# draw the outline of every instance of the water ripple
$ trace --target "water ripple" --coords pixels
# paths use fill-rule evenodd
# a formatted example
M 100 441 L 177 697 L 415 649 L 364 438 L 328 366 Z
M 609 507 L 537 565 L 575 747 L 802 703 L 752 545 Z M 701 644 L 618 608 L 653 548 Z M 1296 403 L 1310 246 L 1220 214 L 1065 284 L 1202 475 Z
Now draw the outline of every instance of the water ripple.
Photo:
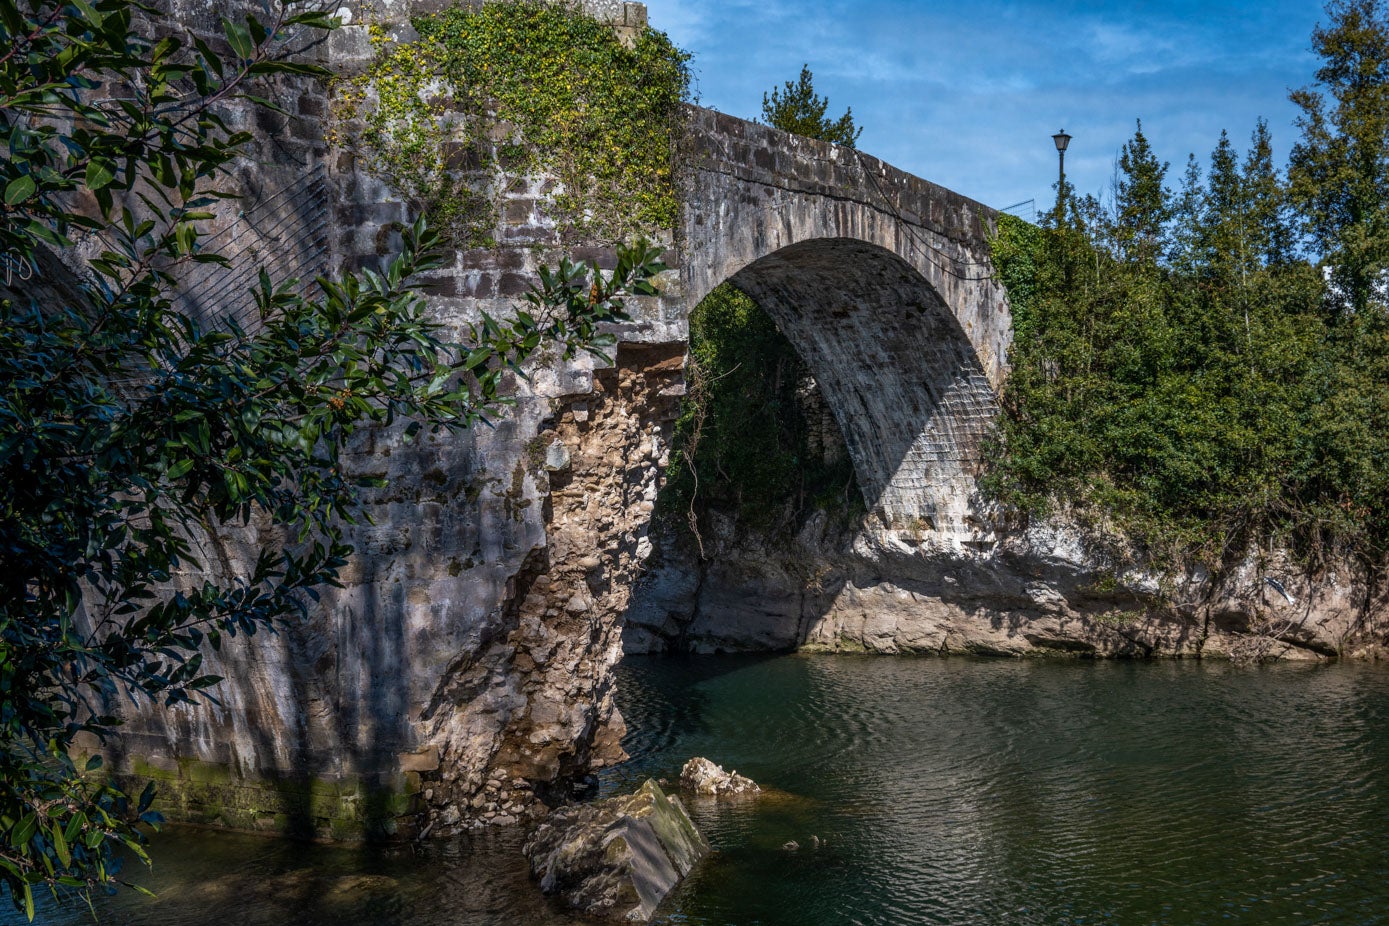
M 1239 668 L 1207 664 L 998 661 L 795 656 L 754 662 L 714 659 L 673 679 L 658 661 L 631 661 L 623 669 L 623 710 L 635 730 L 649 724 L 637 705 L 696 703 L 682 715 L 689 727 L 652 717 L 649 726 L 665 731 L 658 745 L 639 733 L 629 741 L 633 769 L 667 768 L 702 753 L 804 799 L 761 812 L 706 813 L 702 822 L 721 851 L 670 903 L 667 922 L 690 924 L 1026 924 L 1383 923 L 1389 906 L 1389 849 L 1383 840 L 1389 809 L 1389 671 L 1375 666 Z M 829 842 L 819 851 L 784 852 L 781 843 L 815 834 Z
M 620 668 L 619 705 L 629 724 L 628 762 L 603 774 L 608 793 L 651 775 L 672 776 L 690 755 L 705 755 L 779 791 L 756 805 L 691 807 L 717 852 L 666 902 L 660 922 L 685 926 L 915 926 L 920 923 L 959 926 L 1173 926 L 1297 924 L 1389 925 L 1389 668 L 1375 665 L 1236 667 L 1208 664 L 794 656 L 629 661 Z M 155 842 L 154 903 L 128 894 L 98 905 L 103 924 L 189 926 L 225 919 L 243 926 L 287 923 L 302 926 L 563 926 L 576 922 L 540 897 L 526 870 L 514 830 L 408 850 L 310 847 L 223 833 L 179 829 Z M 80 909 L 67 916 L 44 909 L 45 922 L 91 922 Z

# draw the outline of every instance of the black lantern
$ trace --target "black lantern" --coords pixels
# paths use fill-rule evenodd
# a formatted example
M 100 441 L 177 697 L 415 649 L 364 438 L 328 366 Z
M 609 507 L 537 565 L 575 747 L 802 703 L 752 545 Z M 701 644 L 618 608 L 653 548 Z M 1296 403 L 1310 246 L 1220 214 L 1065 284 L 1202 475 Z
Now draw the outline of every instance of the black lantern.
M 1052 136 L 1059 156 L 1059 178 L 1060 184 L 1064 186 L 1064 155 L 1072 136 L 1066 133 L 1064 128 Z

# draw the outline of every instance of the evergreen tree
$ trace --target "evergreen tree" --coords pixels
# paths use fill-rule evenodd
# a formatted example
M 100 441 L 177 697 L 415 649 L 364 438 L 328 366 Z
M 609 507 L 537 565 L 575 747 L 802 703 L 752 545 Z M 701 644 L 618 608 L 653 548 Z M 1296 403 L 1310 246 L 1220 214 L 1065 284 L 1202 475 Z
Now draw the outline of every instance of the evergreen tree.
M 1314 30 L 1311 45 L 1323 62 L 1316 74 L 1317 86 L 1297 90 L 1289 97 L 1302 111 L 1297 121 L 1303 136 L 1291 151 L 1289 171 L 1290 195 L 1303 217 L 1304 229 L 1331 270 L 1334 285 L 1327 298 L 1334 314 L 1360 313 L 1373 304 L 1384 304 L 1375 287 L 1389 264 L 1389 14 L 1382 0 L 1333 0 L 1327 8 L 1331 22 Z
M 1295 235 L 1289 221 L 1285 190 L 1273 163 L 1271 139 L 1266 120 L 1259 119 L 1251 136 L 1251 145 L 1242 169 L 1242 180 L 1245 193 L 1251 251 L 1257 261 L 1265 266 L 1285 266 L 1293 261 L 1295 252 Z
M 1002 216 L 992 254 L 1011 299 L 1016 337 L 985 491 L 1033 513 L 1063 506 L 1097 529 L 1090 539 L 1103 548 L 1111 529 L 1124 541 L 1110 549 L 1174 577 L 1198 560 L 1214 570 L 1245 563 L 1252 548 L 1287 548 L 1312 571 L 1353 557 L 1380 584 L 1389 576 L 1389 355 L 1383 348 L 1389 317 L 1382 285 L 1389 251 L 1389 31 L 1388 0 L 1337 0 L 1330 9 L 1333 21 L 1313 37 L 1325 65 L 1317 74 L 1328 98 L 1308 89 L 1293 95 L 1303 110 L 1303 136 L 1289 169 L 1290 195 L 1274 165 L 1267 124 L 1259 121 L 1243 158 L 1222 134 L 1204 182 L 1192 157 L 1173 200 L 1162 187 L 1164 172 L 1140 129 L 1121 151 L 1105 242 L 1084 223 L 1052 222 L 1039 228 Z M 1320 269 L 1300 258 L 1299 221 L 1335 274 L 1329 288 Z M 1169 264 L 1156 272 L 1159 253 Z
M 1163 183 L 1169 164 L 1158 161 L 1142 131 L 1140 119 L 1134 137 L 1126 142 L 1121 152 L 1115 194 L 1114 240 L 1122 254 L 1142 264 L 1155 264 L 1162 251 L 1165 227 L 1172 215 L 1170 197 Z
M 1192 272 L 1201 262 L 1200 239 L 1203 232 L 1205 193 L 1200 165 L 1195 155 L 1190 153 L 1179 192 L 1174 204 L 1173 224 L 1169 254 L 1169 261 L 1181 271 Z
M 1245 198 L 1237 153 L 1223 129 L 1211 156 L 1202 239 L 1204 263 L 1209 272 L 1222 281 L 1239 280 L 1247 269 L 1247 245 L 1245 229 Z
M 787 132 L 830 142 L 851 148 L 855 146 L 862 129 L 855 127 L 851 108 L 836 120 L 827 119 L 828 99 L 815 94 L 812 72 L 804 64 L 797 82 L 786 81 L 782 88 L 772 90 L 770 94 L 764 94 L 763 117 L 768 124 Z

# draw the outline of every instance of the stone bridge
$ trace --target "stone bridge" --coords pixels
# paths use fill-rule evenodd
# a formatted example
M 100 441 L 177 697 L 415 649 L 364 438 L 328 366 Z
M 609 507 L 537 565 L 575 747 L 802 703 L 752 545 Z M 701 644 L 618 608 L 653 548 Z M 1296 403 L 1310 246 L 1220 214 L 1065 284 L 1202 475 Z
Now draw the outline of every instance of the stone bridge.
M 1008 305 L 987 264 L 988 209 L 859 152 L 800 138 L 704 109 L 691 109 L 693 171 L 683 225 L 675 231 L 661 296 L 635 302 L 612 366 L 584 356 L 515 382 L 516 405 L 492 427 L 406 443 L 396 430 L 366 434 L 349 463 L 358 473 L 387 477 L 390 487 L 365 493 L 366 522 L 351 536 L 358 553 L 309 618 L 273 635 L 238 637 L 207 657 L 204 668 L 225 678 L 216 703 L 134 711 L 110 757 L 118 770 L 162 781 L 169 816 L 213 824 L 340 836 L 420 830 L 442 834 L 485 823 L 510 823 L 565 795 L 569 783 L 622 756 L 611 669 L 620 656 L 622 618 L 651 554 L 650 519 L 681 396 L 690 310 L 725 279 L 756 297 L 807 361 L 843 432 L 870 509 L 947 549 L 969 538 L 974 469 L 1011 337 Z M 294 77 L 279 88 L 286 112 L 255 114 L 253 149 L 237 174 L 244 197 L 219 233 L 225 249 L 303 279 L 325 270 L 373 263 L 390 251 L 390 224 L 408 218 L 405 207 L 347 151 L 327 147 L 321 88 Z M 545 212 L 546 178 L 519 179 L 506 191 L 496 248 L 462 251 L 423 282 L 433 311 L 448 325 L 510 310 L 542 264 L 556 260 L 560 238 Z M 257 555 L 260 525 L 207 538 L 209 571 L 247 572 Z M 241 312 L 236 270 L 198 282 L 190 297 L 205 314 Z M 340 28 L 319 52 L 332 67 L 349 67 L 373 53 L 365 27 Z M 172 0 L 174 18 L 215 34 L 217 23 L 201 0 Z M 645 24 L 639 3 L 606 4 L 622 29 Z M 582 248 L 576 256 L 604 259 L 605 252 Z
M 992 418 L 1011 338 L 1011 318 L 1002 286 L 994 279 L 986 242 L 992 210 L 855 150 L 795 136 L 706 109 L 695 109 L 691 121 L 696 158 L 681 247 L 685 305 L 688 310 L 719 283 L 730 281 L 755 299 L 770 314 L 810 368 L 843 433 L 869 508 L 881 510 L 893 521 L 921 520 L 937 530 L 968 533 L 980 441 Z

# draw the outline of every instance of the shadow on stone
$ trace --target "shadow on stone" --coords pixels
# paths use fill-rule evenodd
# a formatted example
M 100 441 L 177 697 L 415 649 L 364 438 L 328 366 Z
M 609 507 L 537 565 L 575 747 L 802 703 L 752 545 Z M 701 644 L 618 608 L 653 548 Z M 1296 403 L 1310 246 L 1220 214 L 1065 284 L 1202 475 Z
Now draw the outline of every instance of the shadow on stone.
M 697 830 L 677 797 L 669 797 L 650 779 L 631 795 L 557 809 L 536 831 L 523 847 L 532 871 L 547 894 L 555 895 L 569 907 L 590 916 L 631 921 L 647 921 L 674 886 L 709 852 L 709 844 Z

